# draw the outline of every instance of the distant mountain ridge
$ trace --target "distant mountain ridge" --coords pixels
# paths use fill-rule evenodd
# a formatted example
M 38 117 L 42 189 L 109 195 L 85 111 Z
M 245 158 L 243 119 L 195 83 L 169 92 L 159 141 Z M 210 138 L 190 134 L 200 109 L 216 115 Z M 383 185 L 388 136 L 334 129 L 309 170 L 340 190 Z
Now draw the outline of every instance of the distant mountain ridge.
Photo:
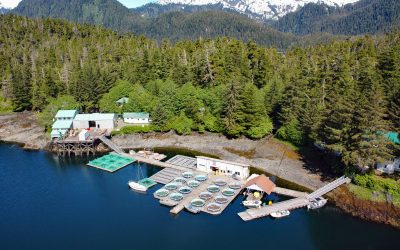
M 116 0 L 73 0 L 69 1 L 47 0 L 22 0 L 19 4 L 12 12 L 16 14 L 34 18 L 45 17 L 61 18 L 76 22 L 100 25 L 116 30 L 124 32 L 132 32 L 139 35 L 143 35 L 160 40 L 167 38 L 173 41 L 177 41 L 183 39 L 213 38 L 221 36 L 227 36 L 246 41 L 252 40 L 260 44 L 268 46 L 274 46 L 281 49 L 287 48 L 292 44 L 296 42 L 297 38 L 291 34 L 285 34 L 277 31 L 273 28 L 261 24 L 235 12 L 230 13 L 215 11 L 203 11 L 191 13 L 185 13 L 173 11 L 161 14 L 154 18 L 142 17 L 142 14 L 138 14 L 124 6 Z
M 297 11 L 286 15 L 273 24 L 274 27 L 283 32 L 289 32 L 298 35 L 303 35 L 321 32 L 325 32 L 333 34 L 358 35 L 368 33 L 374 34 L 389 31 L 400 25 L 400 0 L 363 0 L 351 5 L 346 5 L 341 8 L 337 8 L 322 4 L 308 4 Z
M 271 20 L 276 20 L 284 16 L 289 13 L 296 11 L 305 5 L 309 3 L 321 3 L 325 4 L 329 6 L 338 7 L 348 4 L 353 3 L 359 0 L 158 0 L 157 3 L 163 5 L 179 4 L 183 5 L 194 6 L 219 5 L 223 6 L 223 8 L 228 9 L 234 10 L 240 13 L 245 14 L 254 19 Z

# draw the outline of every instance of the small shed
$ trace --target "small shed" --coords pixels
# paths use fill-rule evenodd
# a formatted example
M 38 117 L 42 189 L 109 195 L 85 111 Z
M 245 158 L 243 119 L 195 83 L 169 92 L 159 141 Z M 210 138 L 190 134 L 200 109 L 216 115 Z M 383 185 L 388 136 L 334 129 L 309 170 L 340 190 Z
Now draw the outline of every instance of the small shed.
M 78 110 L 60 110 L 56 113 L 55 118 L 55 120 L 73 120 L 78 113 Z
M 120 99 L 116 101 L 116 105 L 118 106 L 122 106 L 127 103 L 129 102 L 129 98 L 127 97 L 124 97 L 120 98 Z
M 268 195 L 272 193 L 276 186 L 270 179 L 263 174 L 248 179 L 244 186 L 247 190 L 251 190 L 258 191 L 262 193 L 267 193 Z
M 124 113 L 123 115 L 123 119 L 125 123 L 135 124 L 142 125 L 146 125 L 150 123 L 149 114 L 150 113 L 144 112 L 133 112 L 129 113 Z
M 73 120 L 57 120 L 53 123 L 52 128 L 51 137 L 52 139 L 57 138 L 63 137 L 72 127 Z
M 116 125 L 117 117 L 118 116 L 114 113 L 94 113 L 90 114 L 80 114 L 76 115 L 74 120 L 73 121 L 73 128 L 76 129 L 85 129 L 89 128 L 104 129 L 114 129 Z
M 249 176 L 250 172 L 249 168 L 250 166 L 246 164 L 239 163 L 227 161 L 213 158 L 201 156 L 196 156 L 197 160 L 196 161 L 196 166 L 198 170 L 210 173 L 213 173 L 217 175 L 222 175 L 235 176 L 241 179 L 245 179 Z
M 85 129 L 81 131 L 80 131 L 78 135 L 79 141 L 85 141 L 89 139 L 90 135 L 89 131 Z

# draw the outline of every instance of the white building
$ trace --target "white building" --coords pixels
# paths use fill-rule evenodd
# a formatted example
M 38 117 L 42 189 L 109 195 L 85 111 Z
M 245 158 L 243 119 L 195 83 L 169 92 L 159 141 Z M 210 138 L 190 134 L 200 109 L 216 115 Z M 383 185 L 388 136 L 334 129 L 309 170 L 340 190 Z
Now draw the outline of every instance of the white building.
M 196 156 L 197 158 L 197 169 L 204 172 L 213 173 L 217 175 L 226 175 L 230 176 L 235 175 L 241 179 L 245 179 L 249 177 L 250 172 L 249 168 L 250 166 L 246 164 L 244 164 L 233 162 L 226 161 L 218 159 L 201 156 Z
M 73 128 L 76 129 L 85 129 L 89 128 L 104 129 L 114 129 L 116 125 L 117 117 L 117 115 L 113 113 L 95 113 L 91 114 L 80 114 L 76 115 L 73 121 Z
M 392 161 L 390 161 L 382 163 L 376 163 L 375 166 L 378 171 L 388 174 L 393 174 L 395 171 L 400 172 L 400 158 L 397 158 Z
M 123 119 L 125 123 L 141 125 L 147 125 L 150 123 L 149 114 L 150 113 L 142 112 L 133 112 L 131 113 L 124 113 L 123 115 Z

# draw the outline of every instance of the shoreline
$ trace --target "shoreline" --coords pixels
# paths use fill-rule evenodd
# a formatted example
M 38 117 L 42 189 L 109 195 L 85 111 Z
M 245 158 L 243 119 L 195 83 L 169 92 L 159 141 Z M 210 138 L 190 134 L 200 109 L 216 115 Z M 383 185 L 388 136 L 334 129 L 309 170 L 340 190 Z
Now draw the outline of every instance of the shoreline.
M 207 133 L 201 134 L 195 133 L 185 136 L 180 136 L 172 132 L 166 133 L 157 133 L 122 135 L 114 136 L 112 141 L 123 148 L 166 148 L 196 152 L 207 155 L 212 155 L 226 160 L 250 164 L 253 169 L 275 176 L 282 181 L 306 190 L 314 190 L 322 186 L 326 183 L 321 173 L 315 172 L 307 168 L 306 164 L 297 153 L 281 142 L 274 139 L 263 139 L 256 141 L 245 138 L 229 139 L 222 135 Z M 44 132 L 43 128 L 39 125 L 35 114 L 31 112 L 25 112 L 17 114 L 0 115 L 0 143 L 16 144 L 27 150 L 44 150 L 49 151 L 48 146 L 50 139 Z M 327 194 L 329 201 L 345 212 L 362 219 L 390 225 L 400 230 L 400 209 L 388 203 L 380 203 L 360 199 L 350 192 L 346 186 Z

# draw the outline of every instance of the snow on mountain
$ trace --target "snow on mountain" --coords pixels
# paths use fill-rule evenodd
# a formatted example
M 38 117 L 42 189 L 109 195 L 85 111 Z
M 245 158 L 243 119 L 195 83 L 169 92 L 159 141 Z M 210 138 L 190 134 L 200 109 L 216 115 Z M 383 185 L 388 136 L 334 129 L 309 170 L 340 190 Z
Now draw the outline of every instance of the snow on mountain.
M 250 14 L 260 17 L 264 19 L 277 19 L 304 6 L 305 4 L 312 3 L 322 3 L 326 4 L 330 6 L 340 6 L 351 3 L 357 2 L 359 0 L 158 0 L 157 3 L 164 5 L 173 4 L 196 5 L 223 4 L 221 5 L 225 8 L 235 10 L 241 13 Z

